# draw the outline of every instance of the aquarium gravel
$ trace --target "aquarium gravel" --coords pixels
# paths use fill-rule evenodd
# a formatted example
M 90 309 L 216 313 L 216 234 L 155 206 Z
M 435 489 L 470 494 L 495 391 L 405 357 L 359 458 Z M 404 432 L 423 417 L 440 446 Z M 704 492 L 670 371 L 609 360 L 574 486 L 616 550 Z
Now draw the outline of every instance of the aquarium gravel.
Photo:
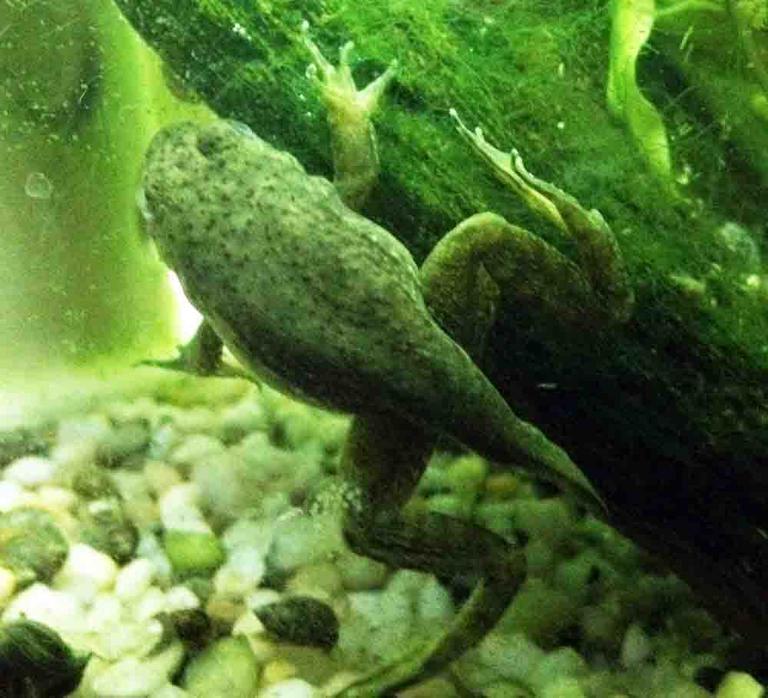
M 348 418 L 317 410 L 241 380 L 201 379 L 141 368 L 130 375 L 131 389 L 121 396 L 116 388 L 83 400 L 82 391 L 0 436 L 0 663 L 9 662 L 18 674 L 14 690 L 3 673 L 0 695 L 34 695 L 265 698 L 313 698 L 416 646 L 445 626 L 468 591 L 471 580 L 440 580 L 414 571 L 395 571 L 349 552 L 340 534 L 339 513 L 352 496 L 334 476 Z M 683 584 L 635 546 L 552 491 L 514 473 L 500 471 L 473 454 L 435 454 L 413 505 L 473 519 L 525 544 L 529 573 L 520 591 L 494 632 L 442 675 L 400 693 L 409 698 L 477 696 L 503 698 L 672 697 L 759 698 L 764 690 L 753 678 L 725 661 L 728 639 Z M 83 674 L 74 694 L 35 687 L 47 670 L 44 651 L 34 669 L 13 660 L 13 640 L 26 619 L 53 629 L 72 652 L 72 670 Z

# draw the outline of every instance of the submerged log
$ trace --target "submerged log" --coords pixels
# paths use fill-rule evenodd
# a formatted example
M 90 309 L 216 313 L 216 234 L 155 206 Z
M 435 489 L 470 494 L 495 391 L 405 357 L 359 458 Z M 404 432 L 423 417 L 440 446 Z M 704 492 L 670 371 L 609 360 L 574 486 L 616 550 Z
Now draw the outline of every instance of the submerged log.
M 768 276 L 764 275 L 756 232 L 764 232 L 765 171 L 723 128 L 732 114 L 717 113 L 669 59 L 657 55 L 640 70 L 669 127 L 674 162 L 688 173 L 689 185 L 660 181 L 649 172 L 623 127 L 610 119 L 604 100 L 609 21 L 603 2 L 534 1 L 509 3 L 357 3 L 346 0 L 253 0 L 116 0 L 128 19 L 165 60 L 173 83 L 186 95 L 206 101 L 219 115 L 248 123 L 260 136 L 298 156 L 310 172 L 331 176 L 330 148 L 323 110 L 304 72 L 308 60 L 300 39 L 300 23 L 309 19 L 314 37 L 327 53 L 350 38 L 358 45 L 360 81 L 383 70 L 393 57 L 400 61 L 399 75 L 377 120 L 383 170 L 380 185 L 365 213 L 397 235 L 420 261 L 440 236 L 471 213 L 489 209 L 531 229 L 567 251 L 570 243 L 529 215 L 477 162 L 454 131 L 447 110 L 455 107 L 468 124 L 481 123 L 490 141 L 503 148 L 517 146 L 531 171 L 573 193 L 584 205 L 600 209 L 617 234 L 634 281 L 637 300 L 635 315 L 623 328 L 601 337 L 572 336 L 559 327 L 546 327 L 519 308 L 506 312 L 494 334 L 487 372 L 517 411 L 566 448 L 608 501 L 612 523 L 687 580 L 721 621 L 758 650 L 768 646 Z

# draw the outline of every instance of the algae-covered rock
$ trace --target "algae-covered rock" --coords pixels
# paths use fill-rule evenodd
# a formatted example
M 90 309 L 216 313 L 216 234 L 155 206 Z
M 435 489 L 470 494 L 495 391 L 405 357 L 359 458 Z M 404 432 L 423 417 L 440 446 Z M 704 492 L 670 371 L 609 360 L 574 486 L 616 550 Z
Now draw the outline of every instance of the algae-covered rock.
M 0 693 L 11 698 L 62 698 L 75 690 L 81 680 L 88 657 L 77 653 L 68 647 L 57 633 L 45 625 L 27 620 L 21 620 L 0 627 Z
M 305 596 L 294 596 L 280 601 L 255 608 L 254 612 L 268 631 L 281 641 L 303 645 L 315 646 L 330 649 L 338 642 L 339 622 L 331 607 L 317 599 Z
M 55 575 L 65 562 L 69 548 L 67 541 L 50 514 L 41 510 L 30 508 L 22 508 L 0 514 L 0 565 L 13 571 L 17 578 L 17 584 L 25 586 L 35 581 L 48 581 Z

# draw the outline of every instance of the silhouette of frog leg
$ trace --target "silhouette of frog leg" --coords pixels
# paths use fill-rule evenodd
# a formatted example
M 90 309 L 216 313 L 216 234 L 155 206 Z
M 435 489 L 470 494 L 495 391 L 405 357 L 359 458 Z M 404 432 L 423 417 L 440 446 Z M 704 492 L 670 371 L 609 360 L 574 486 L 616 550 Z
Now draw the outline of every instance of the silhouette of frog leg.
M 548 285 L 553 288 L 544 304 L 552 305 L 556 298 L 566 298 L 570 286 L 575 293 L 591 293 L 593 297 L 587 308 L 595 320 L 609 324 L 625 322 L 631 314 L 634 298 L 630 282 L 616 238 L 597 209 L 587 210 L 573 197 L 557 187 L 534 176 L 526 169 L 518 152 L 514 148 L 509 154 L 497 149 L 486 141 L 481 129 L 469 130 L 461 121 L 455 111 L 450 110 L 459 132 L 491 167 L 497 177 L 519 195 L 525 204 L 533 211 L 573 238 L 578 248 L 579 264 L 570 269 L 562 256 L 556 261 L 558 253 L 546 243 L 535 244 L 536 238 L 525 231 L 508 226 L 507 233 L 499 238 L 498 247 L 506 249 L 512 239 L 517 239 L 528 263 L 545 262 L 541 270 L 532 268 L 526 275 L 521 263 L 516 265 L 517 289 L 512 290 L 514 295 L 525 296 L 523 285 L 529 282 L 532 276 L 540 274 L 537 292 Z M 563 308 L 563 320 L 573 317 L 573 309 Z M 489 256 L 482 261 L 486 266 L 494 260 Z M 505 282 L 515 283 L 515 279 L 507 278 Z M 499 251 L 498 248 L 488 252 L 492 255 Z M 473 221 L 472 228 L 477 228 L 478 221 Z M 507 251 L 508 262 L 513 255 Z M 574 281 L 577 274 L 583 280 Z M 496 264 L 497 272 L 502 264 Z M 493 226 L 498 231 L 499 225 Z
M 223 361 L 223 343 L 216 333 L 207 321 L 203 320 L 192 339 L 186 344 L 179 347 L 179 353 L 176 358 L 169 360 L 148 360 L 140 362 L 140 365 L 146 365 L 190 373 L 194 375 L 243 378 L 255 383 L 254 377 L 245 371 Z
M 351 698 L 391 695 L 396 690 L 434 675 L 482 639 L 504 612 L 525 576 L 524 552 L 486 529 L 445 515 L 403 508 L 422 474 L 435 442 L 434 435 L 398 417 L 355 417 L 342 459 L 344 473 L 359 494 L 360 499 L 345 513 L 344 534 L 354 551 L 398 568 L 408 568 L 450 577 L 456 575 L 477 577 L 478 582 L 470 598 L 445 632 L 434 641 L 416 648 L 401 659 L 356 681 L 336 695 Z
M 542 239 L 492 213 L 481 213 L 468 218 L 447 234 L 438 242 L 422 265 L 421 274 L 424 295 L 431 313 L 444 330 L 464 346 L 469 334 L 478 328 L 477 316 L 480 310 L 473 310 L 472 305 L 487 307 L 497 298 L 494 309 L 500 304 L 506 306 L 523 305 L 536 313 L 570 326 L 604 326 L 610 313 L 578 266 Z M 487 332 L 494 320 L 491 316 L 480 326 Z M 479 362 L 483 346 L 476 346 L 473 358 Z M 464 306 L 463 313 L 457 310 Z
M 354 210 L 361 210 L 379 174 L 379 161 L 374 130 L 370 120 L 387 86 L 395 75 L 396 61 L 392 62 L 386 71 L 365 87 L 357 90 L 348 60 L 354 45 L 350 41 L 340 48 L 339 65 L 335 66 L 324 57 L 315 43 L 309 38 L 308 31 L 309 24 L 305 22 L 302 26 L 304 42 L 313 60 L 306 73 L 317 85 L 322 100 L 328 111 L 328 122 L 331 130 L 332 150 L 335 174 L 334 183 L 344 203 Z

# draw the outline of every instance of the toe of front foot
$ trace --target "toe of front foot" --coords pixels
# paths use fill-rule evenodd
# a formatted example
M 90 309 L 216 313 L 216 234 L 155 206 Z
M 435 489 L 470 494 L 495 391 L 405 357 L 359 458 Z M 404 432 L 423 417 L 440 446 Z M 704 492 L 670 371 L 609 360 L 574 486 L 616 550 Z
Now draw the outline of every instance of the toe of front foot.
M 367 118 L 375 111 L 384 92 L 396 73 L 397 61 L 393 60 L 385 71 L 363 88 L 358 89 L 351 72 L 350 58 L 355 44 L 349 40 L 340 48 L 338 64 L 335 65 L 325 57 L 317 45 L 309 36 L 309 26 L 306 21 L 302 26 L 303 41 L 310 54 L 312 60 L 307 69 L 307 74 L 316 84 L 324 101 L 329 109 L 339 111 L 353 111 L 363 118 Z

